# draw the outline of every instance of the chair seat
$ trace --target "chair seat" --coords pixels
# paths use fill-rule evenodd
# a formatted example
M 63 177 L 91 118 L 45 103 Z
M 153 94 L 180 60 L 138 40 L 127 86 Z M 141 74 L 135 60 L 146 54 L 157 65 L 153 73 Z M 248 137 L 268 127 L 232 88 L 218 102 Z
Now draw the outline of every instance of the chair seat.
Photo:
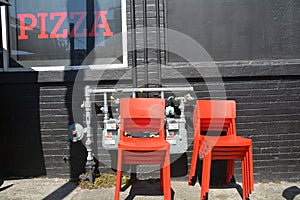
M 251 146 L 252 142 L 252 140 L 247 138 L 245 138 L 238 136 L 234 135 L 218 136 L 205 136 L 201 135 L 200 137 L 200 141 L 203 142 L 205 141 L 205 143 L 212 145 L 215 147 L 227 147 L 225 146 L 232 147 L 237 147 L 242 146 L 240 147 L 247 146 Z
M 125 150 L 144 151 L 148 151 L 163 150 L 167 150 L 170 148 L 170 144 L 165 139 L 161 138 L 128 138 L 124 137 L 123 140 L 119 141 L 118 146 L 118 147 L 121 151 L 122 149 Z

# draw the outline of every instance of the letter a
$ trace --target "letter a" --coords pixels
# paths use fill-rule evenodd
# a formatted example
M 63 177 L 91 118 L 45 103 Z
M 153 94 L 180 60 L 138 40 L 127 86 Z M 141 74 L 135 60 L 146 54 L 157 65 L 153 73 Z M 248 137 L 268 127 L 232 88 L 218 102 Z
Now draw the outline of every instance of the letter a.
M 97 11 L 95 12 L 96 18 L 94 23 L 94 27 L 93 25 L 91 32 L 90 31 L 89 36 L 98 36 L 98 33 L 96 32 L 96 28 L 104 28 L 105 30 L 103 34 L 105 36 L 113 36 L 113 32 L 111 32 L 111 31 L 106 18 L 107 11 Z M 102 23 L 99 24 L 99 21 L 102 20 Z

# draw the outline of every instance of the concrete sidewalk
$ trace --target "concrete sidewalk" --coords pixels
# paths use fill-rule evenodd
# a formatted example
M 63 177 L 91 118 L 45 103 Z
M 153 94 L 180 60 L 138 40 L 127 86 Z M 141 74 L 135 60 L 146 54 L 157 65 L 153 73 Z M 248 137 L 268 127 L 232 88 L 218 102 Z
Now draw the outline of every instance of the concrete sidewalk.
M 114 188 L 104 189 L 83 190 L 74 183 L 70 182 L 66 179 L 60 179 L 56 178 L 52 179 L 44 178 L 36 178 L 32 179 L 6 180 L 0 187 L 0 200 L 37 200 L 41 199 L 50 200 L 57 200 L 61 199 L 72 200 L 109 200 L 113 199 L 114 192 Z M 250 200 L 280 200 L 289 199 L 300 200 L 300 182 L 293 183 L 288 182 L 275 183 L 272 182 L 268 183 L 256 183 L 254 192 L 250 196 Z M 133 186 L 128 187 L 124 192 L 121 192 L 121 199 L 150 200 L 163 199 L 163 195 L 159 189 L 159 184 L 140 181 Z M 172 189 L 175 200 L 190 200 L 199 199 L 200 193 L 200 188 L 199 184 L 192 186 L 188 186 L 186 181 L 172 180 Z M 233 188 L 227 189 L 221 188 L 223 189 L 210 189 L 209 194 L 209 199 L 215 200 L 240 200 L 241 198 L 237 189 Z M 283 196 L 283 192 L 286 197 L 285 199 Z

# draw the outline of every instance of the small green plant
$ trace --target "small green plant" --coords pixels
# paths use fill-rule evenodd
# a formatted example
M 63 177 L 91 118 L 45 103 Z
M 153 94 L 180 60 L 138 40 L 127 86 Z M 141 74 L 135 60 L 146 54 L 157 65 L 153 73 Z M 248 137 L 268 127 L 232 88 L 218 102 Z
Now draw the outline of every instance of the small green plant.
M 95 175 L 94 179 L 94 183 L 90 183 L 89 180 L 80 180 L 78 183 L 79 186 L 83 189 L 89 189 L 106 188 L 110 188 L 115 186 L 116 179 L 116 175 L 108 173 L 102 173 L 104 174 Z M 130 178 L 129 176 L 123 176 L 122 179 L 122 184 L 127 184 Z
M 280 180 L 273 180 L 273 183 L 278 184 L 282 183 L 281 182 Z
M 78 185 L 79 185 L 81 189 L 96 189 L 96 186 L 95 188 L 94 184 L 91 183 L 87 180 L 79 180 Z
M 112 174 L 103 174 L 99 176 L 100 177 L 95 178 L 94 185 L 97 187 L 105 188 L 109 188 L 114 186 L 116 181 L 116 176 Z
M 259 182 L 264 183 L 269 183 L 269 181 L 264 179 L 263 179 Z

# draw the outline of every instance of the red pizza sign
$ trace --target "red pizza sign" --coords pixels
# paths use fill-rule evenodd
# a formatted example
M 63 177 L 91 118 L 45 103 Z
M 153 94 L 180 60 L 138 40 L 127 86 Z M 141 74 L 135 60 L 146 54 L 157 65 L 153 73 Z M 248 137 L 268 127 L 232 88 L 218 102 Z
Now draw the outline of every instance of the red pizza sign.
M 94 11 L 94 23 L 90 31 L 85 28 L 79 30 L 87 16 L 87 11 L 75 12 L 44 12 L 33 14 L 29 13 L 25 13 L 19 14 L 17 16 L 19 20 L 20 24 L 20 31 L 18 37 L 19 40 L 27 40 L 28 36 L 27 31 L 30 31 L 34 29 L 39 30 L 38 39 L 55 38 L 81 37 L 91 36 L 89 37 L 95 37 L 100 36 L 96 29 L 103 29 L 103 36 L 113 36 L 113 33 L 110 28 L 106 18 L 107 12 L 106 10 Z M 75 20 L 74 27 L 71 31 L 66 28 L 62 28 L 63 23 L 68 19 Z M 55 24 L 50 32 L 45 30 L 47 26 L 46 22 L 49 20 L 55 22 Z M 28 24 L 25 23 L 26 20 L 31 22 Z

